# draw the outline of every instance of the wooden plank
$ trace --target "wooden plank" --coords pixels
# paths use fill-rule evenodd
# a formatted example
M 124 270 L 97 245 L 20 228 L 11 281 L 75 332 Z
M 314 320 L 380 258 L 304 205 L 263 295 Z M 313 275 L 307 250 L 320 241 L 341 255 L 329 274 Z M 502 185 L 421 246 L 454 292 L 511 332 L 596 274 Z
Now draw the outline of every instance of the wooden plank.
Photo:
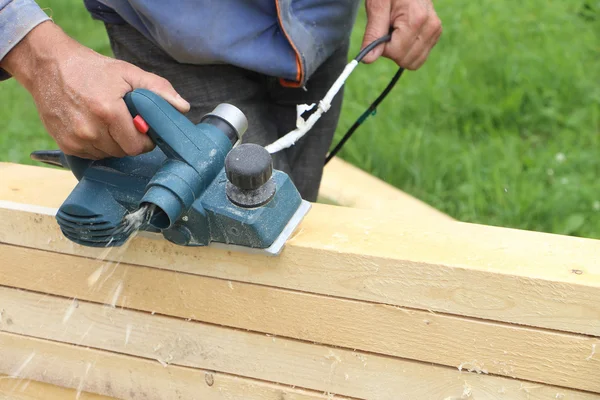
M 423 202 L 346 162 L 338 158 L 334 158 L 328 164 L 324 170 L 320 191 L 320 195 L 342 206 L 368 209 L 389 210 L 392 206 L 396 215 L 401 214 L 417 220 L 423 218 L 445 220 L 451 220 L 451 217 Z M 70 171 L 42 166 L 23 165 L 0 162 L 0 199 L 8 199 L 9 195 L 16 202 L 27 203 L 41 192 L 45 196 L 39 196 L 36 205 L 50 207 L 58 207 L 64 199 L 64 194 L 70 192 L 78 182 Z M 23 180 L 28 183 L 23 186 Z M 43 173 L 39 172 L 44 167 Z
M 2 353 L 0 360 L 0 373 L 11 375 L 18 371 L 17 376 L 23 379 L 30 379 L 65 388 L 80 389 L 84 391 L 125 400 L 156 400 L 175 399 L 190 400 L 194 399 L 211 400 L 239 399 L 258 400 L 305 400 L 328 399 L 329 395 L 220 373 L 170 365 L 164 367 L 158 362 L 130 356 L 54 342 L 2 332 L 0 336 L 0 346 Z M 334 396 L 343 400 L 346 397 Z
M 532 326 L 600 336 L 600 257 L 600 241 L 587 239 L 454 222 L 429 224 L 413 224 L 407 220 L 370 211 L 320 205 L 316 204 L 278 258 L 210 248 L 179 247 L 166 241 L 139 236 L 131 241 L 127 250 L 121 249 L 103 255 L 103 250 L 74 245 L 63 237 L 52 215 L 53 210 L 33 210 L 31 206 L 2 202 L 0 206 L 0 217 L 6 229 L 0 231 L 0 242 L 70 254 L 97 257 L 201 275 L 316 293 Z
M 0 400 L 63 400 L 67 399 L 90 400 L 117 400 L 113 398 L 85 392 L 78 392 L 77 390 L 60 387 L 28 379 L 16 378 L 6 375 L 0 375 Z
M 337 298 L 199 276 L 189 275 L 121 263 L 117 265 L 100 261 L 4 245 L 0 249 L 4 262 L 0 266 L 0 284 L 15 287 L 100 303 L 113 303 L 117 306 L 161 314 L 324 344 L 469 369 L 475 368 L 494 374 L 592 391 L 600 392 L 600 357 L 591 354 L 596 347 L 600 350 L 600 338 L 534 329 L 358 301 Z M 10 296 L 0 296 L 0 304 L 11 304 Z M 90 276 L 97 282 L 89 286 Z
M 0 199 L 6 200 L 10 198 L 13 201 L 23 203 L 31 203 L 32 199 L 36 199 L 35 204 L 39 206 L 50 207 L 58 207 L 64 201 L 65 197 L 74 187 L 77 183 L 76 177 L 69 171 L 55 168 L 7 163 L 0 162 Z
M 354 397 L 370 399 L 436 399 L 461 398 L 466 393 L 476 399 L 496 398 L 527 399 L 533 391 L 546 397 L 560 395 L 570 398 L 599 399 L 600 395 L 469 372 L 417 362 L 350 351 L 203 324 L 196 323 L 122 309 L 104 308 L 100 305 L 79 302 L 75 309 L 69 300 L 28 293 L 10 296 L 14 300 L 7 306 L 16 312 L 12 326 L 17 331 L 21 329 L 51 339 L 138 356 L 134 358 L 120 358 L 123 364 L 158 356 L 171 360 L 165 370 L 181 365 L 219 372 L 225 369 L 242 376 L 246 374 L 274 378 L 278 381 L 290 380 L 300 385 L 316 386 L 328 396 L 335 390 L 352 393 Z M 0 372 L 9 365 L 22 371 L 29 369 L 40 348 L 39 340 L 25 351 L 13 351 L 15 341 L 7 343 L 5 333 L 0 333 L 0 348 L 8 348 L 7 362 L 0 361 Z M 82 372 L 89 374 L 98 367 L 97 356 L 90 355 L 78 362 L 85 361 L 85 368 L 79 364 L 78 373 L 70 370 L 63 377 L 76 373 L 72 380 L 83 386 Z M 64 354 L 58 355 L 54 362 L 63 365 Z M 130 325 L 137 327 L 127 334 Z M 147 379 L 153 376 L 146 370 Z M 65 314 L 70 316 L 65 323 Z M 25 367 L 23 360 L 29 360 Z
M 324 199 L 342 206 L 378 210 L 389 212 L 393 211 L 396 216 L 401 215 L 416 221 L 427 219 L 443 221 L 452 220 L 450 216 L 438 210 L 426 203 L 414 197 L 339 158 L 335 157 L 327 165 L 324 170 L 319 193 Z

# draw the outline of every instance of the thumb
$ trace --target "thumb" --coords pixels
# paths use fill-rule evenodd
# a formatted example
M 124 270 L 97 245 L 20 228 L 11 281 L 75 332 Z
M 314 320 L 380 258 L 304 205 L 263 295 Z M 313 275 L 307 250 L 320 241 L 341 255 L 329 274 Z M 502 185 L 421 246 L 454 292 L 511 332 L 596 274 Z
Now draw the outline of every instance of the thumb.
M 390 28 L 391 0 L 367 0 L 366 5 L 367 23 L 361 47 L 363 49 L 372 42 L 388 34 Z M 383 53 L 385 48 L 385 43 L 376 47 L 363 58 L 363 62 L 367 63 L 371 63 L 377 60 Z
M 154 92 L 162 97 L 179 111 L 183 113 L 190 111 L 190 104 L 184 99 L 180 95 L 173 87 L 169 81 L 157 75 L 145 71 L 131 64 L 128 64 L 123 77 L 132 88 L 132 89 L 141 88 L 149 90 Z

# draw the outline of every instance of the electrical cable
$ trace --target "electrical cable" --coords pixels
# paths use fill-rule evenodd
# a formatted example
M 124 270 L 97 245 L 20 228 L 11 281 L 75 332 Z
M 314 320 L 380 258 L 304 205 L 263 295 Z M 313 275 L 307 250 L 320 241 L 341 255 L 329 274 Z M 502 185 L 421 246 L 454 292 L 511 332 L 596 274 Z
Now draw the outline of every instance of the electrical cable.
M 359 53 L 354 59 L 355 61 L 359 62 L 363 61 L 362 60 L 369 52 L 382 43 L 387 42 L 391 40 L 391 34 L 389 34 L 375 40 L 372 42 L 359 52 Z
M 297 120 L 297 128 L 265 147 L 268 152 L 272 154 L 291 146 L 311 129 L 323 113 L 327 112 L 330 108 L 332 99 L 339 91 L 356 66 L 360 63 L 365 56 L 377 46 L 391 40 L 391 33 L 375 40 L 361 50 L 357 56 L 347 65 L 328 91 L 324 98 L 318 104 L 306 105 L 298 105 L 299 114 Z M 325 164 L 332 158 L 333 158 L 359 126 L 371 115 L 375 113 L 377 107 L 392 89 L 402 74 L 405 68 L 400 68 L 387 86 L 378 97 L 356 121 L 338 144 L 326 157 Z M 302 117 L 307 114 L 310 114 L 306 120 Z M 300 115 L 301 109 L 305 111 Z
M 333 150 L 330 152 L 328 154 L 325 161 L 325 165 L 338 153 L 346 142 L 352 135 L 361 124 L 370 116 L 375 114 L 377 106 L 378 106 L 392 89 L 401 76 L 404 71 L 404 68 L 399 68 L 395 75 L 383 91 L 378 97 L 367 109 L 355 122 L 349 129 Z
M 356 130 L 369 116 L 374 115 L 379 104 L 382 102 L 392 89 L 400 78 L 405 68 L 400 67 L 394 76 L 382 92 L 377 98 L 353 124 L 331 152 L 328 153 L 325 161 L 325 165 L 340 151 L 343 146 Z M 355 59 L 355 61 L 359 62 L 374 48 L 380 44 L 389 41 L 391 38 L 391 33 L 374 41 L 367 46 L 359 53 Z

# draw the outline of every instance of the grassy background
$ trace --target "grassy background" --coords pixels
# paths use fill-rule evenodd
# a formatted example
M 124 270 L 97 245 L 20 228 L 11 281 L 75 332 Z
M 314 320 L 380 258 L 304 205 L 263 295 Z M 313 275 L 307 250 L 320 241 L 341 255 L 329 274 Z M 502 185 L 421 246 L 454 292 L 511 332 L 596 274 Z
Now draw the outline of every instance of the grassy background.
M 481 1 L 449 0 L 435 4 L 444 26 L 444 34 L 425 66 L 417 72 L 407 72 L 373 118 L 369 118 L 342 151 L 341 157 L 463 221 L 596 238 L 600 238 L 600 168 L 599 164 L 600 96 L 600 1 L 528 0 Z M 0 85 L 0 160 L 28 163 L 30 150 L 56 147 L 43 129 L 29 95 L 11 80 Z M 342 118 L 337 134 L 338 139 L 382 89 L 395 71 L 395 65 L 383 59 L 374 64 L 359 66 L 348 82 Z M 39 2 L 71 36 L 102 53 L 111 54 L 102 24 L 92 21 L 79 0 L 45 0 Z M 354 34 L 352 56 L 358 51 L 365 23 L 364 13 L 360 14 Z

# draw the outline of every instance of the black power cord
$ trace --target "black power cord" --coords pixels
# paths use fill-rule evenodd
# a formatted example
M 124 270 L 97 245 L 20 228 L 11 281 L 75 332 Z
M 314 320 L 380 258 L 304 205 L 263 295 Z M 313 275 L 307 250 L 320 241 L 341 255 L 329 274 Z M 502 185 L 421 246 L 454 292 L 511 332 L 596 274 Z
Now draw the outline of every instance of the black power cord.
M 382 102 L 392 89 L 400 78 L 405 69 L 401 67 L 396 73 L 390 82 L 378 97 L 356 121 L 349 129 L 340 141 L 331 152 L 328 153 L 325 161 L 325 165 L 340 151 L 342 147 L 356 130 L 369 116 L 374 114 L 378 105 Z M 354 60 L 360 63 L 364 57 L 374 48 L 382 43 L 391 40 L 391 33 L 374 41 L 367 46 L 358 54 Z

